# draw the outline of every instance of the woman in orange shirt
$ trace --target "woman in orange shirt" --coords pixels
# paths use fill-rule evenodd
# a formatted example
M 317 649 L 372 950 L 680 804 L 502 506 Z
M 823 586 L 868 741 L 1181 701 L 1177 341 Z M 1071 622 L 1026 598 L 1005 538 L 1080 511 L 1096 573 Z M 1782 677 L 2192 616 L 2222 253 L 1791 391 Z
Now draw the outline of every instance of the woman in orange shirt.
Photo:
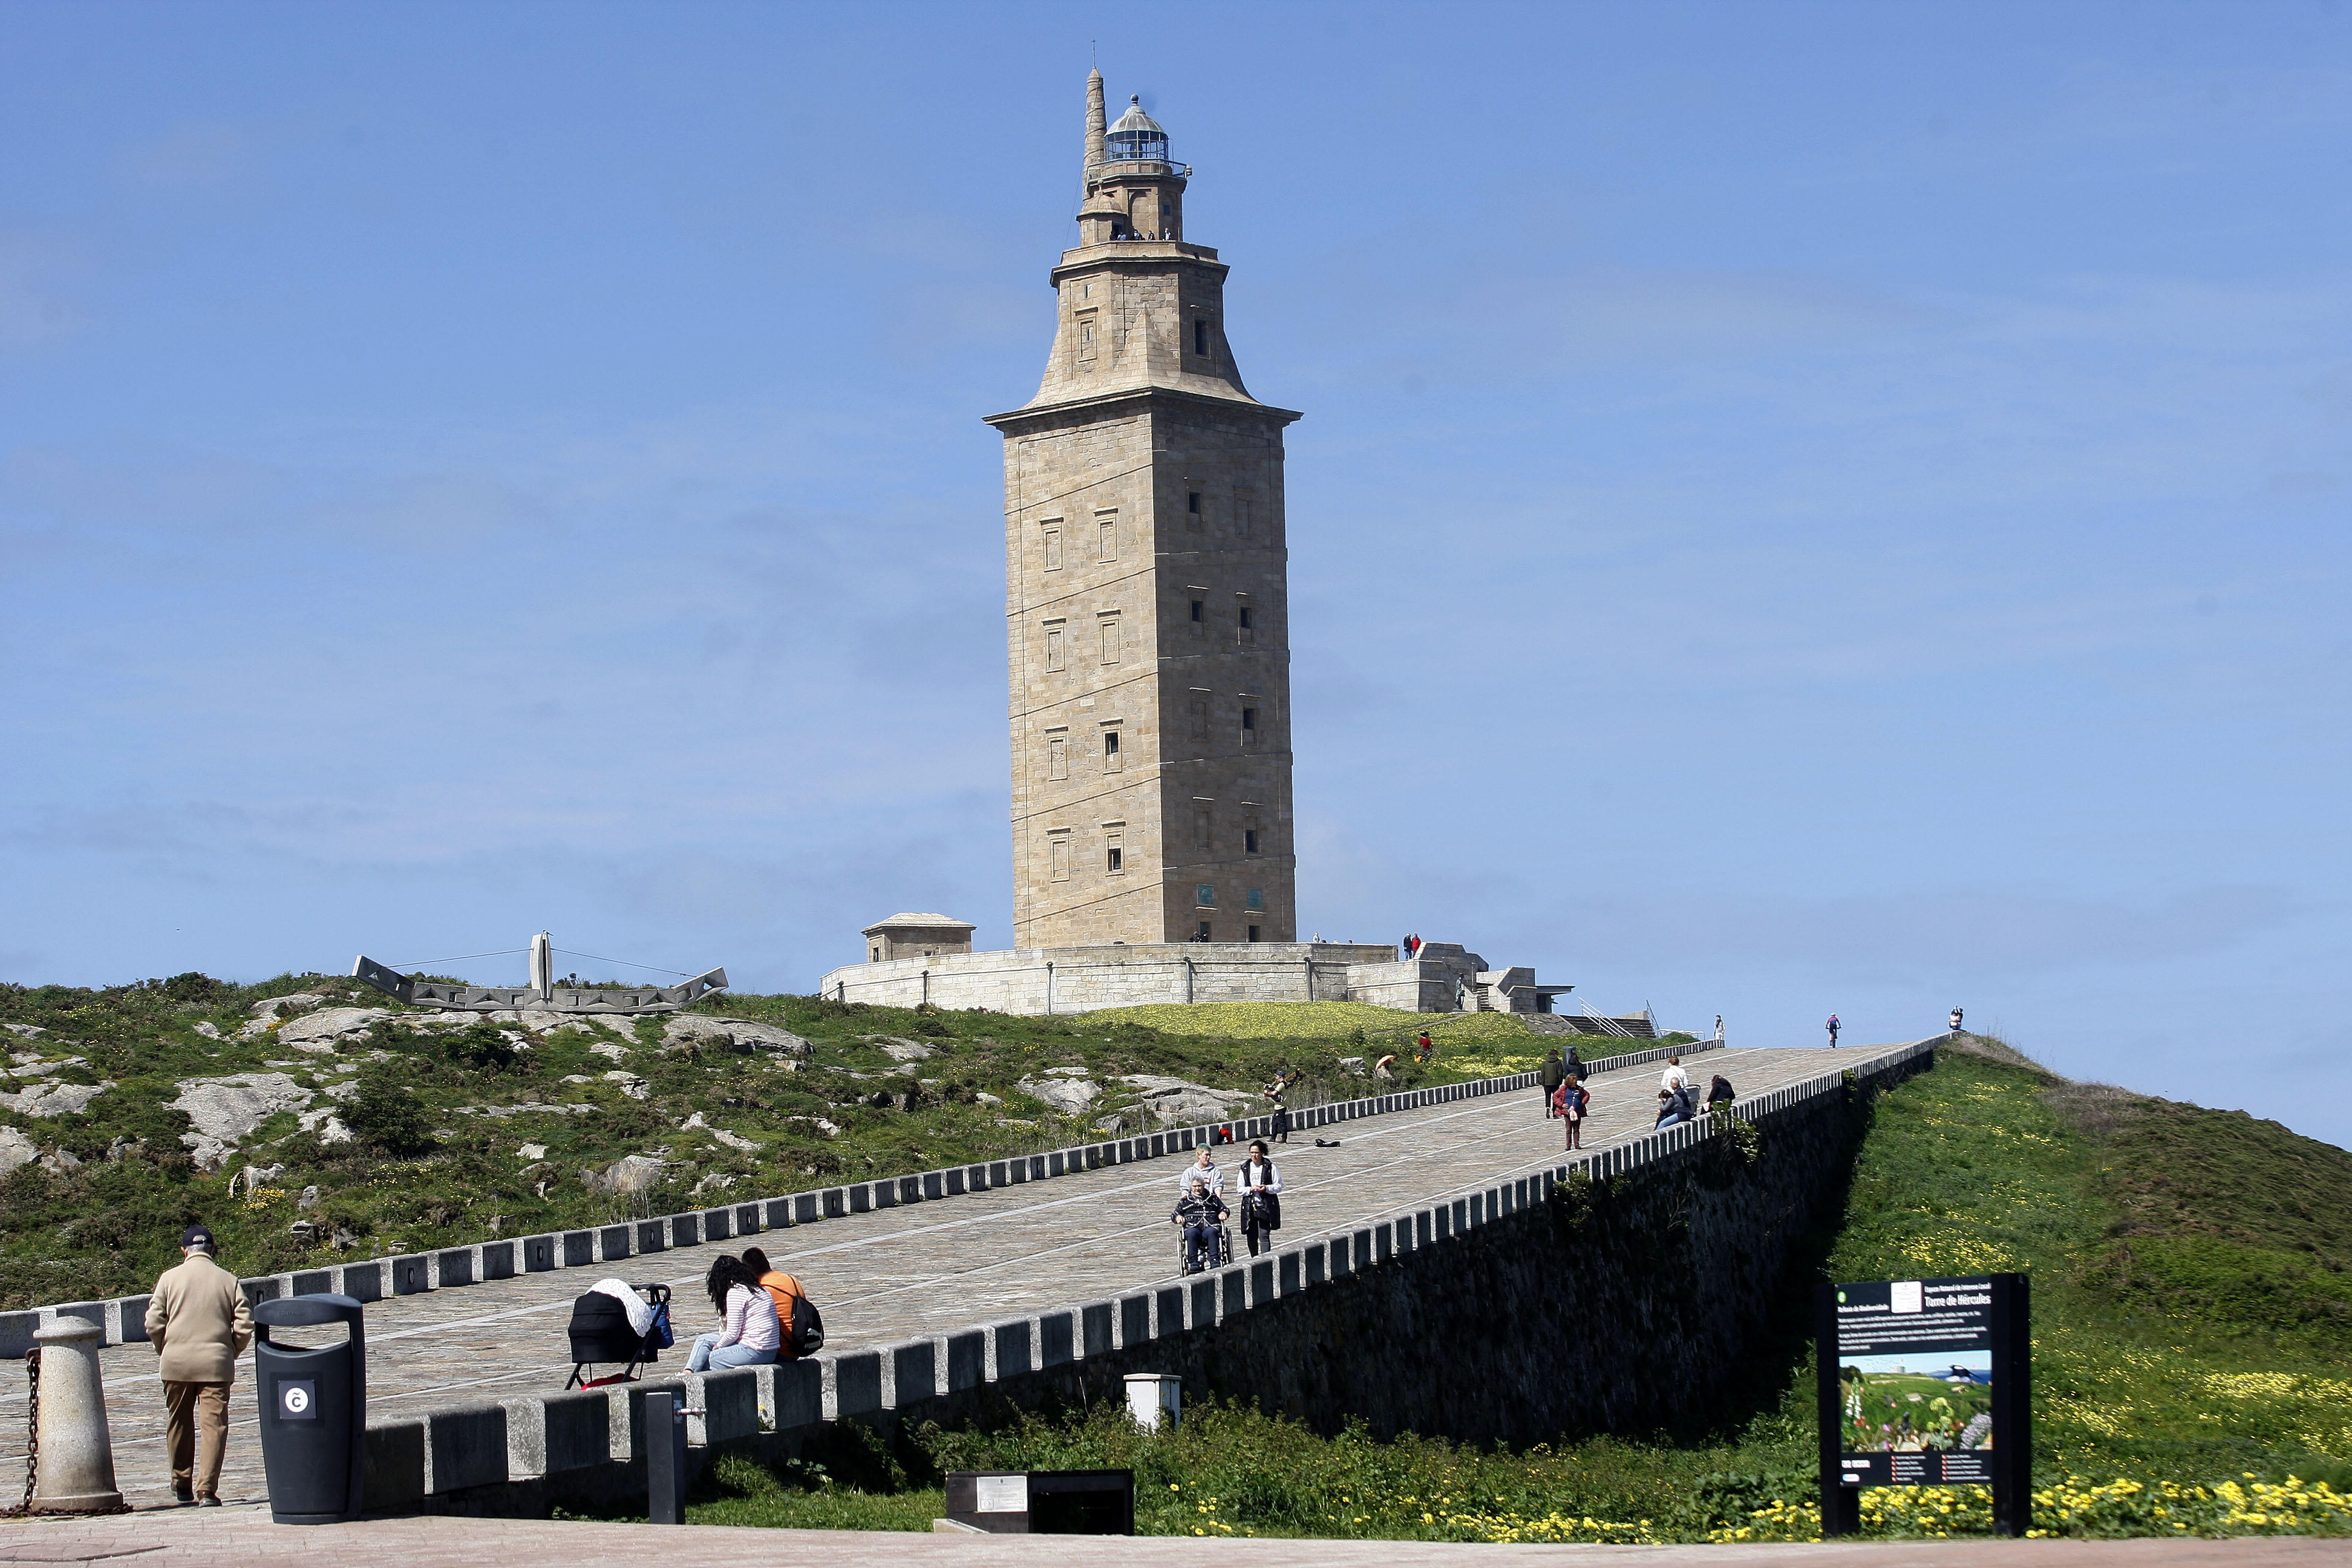
M 792 1359 L 797 1355 L 792 1327 L 794 1303 L 806 1296 L 796 1278 L 773 1268 L 762 1248 L 746 1247 L 741 1255 L 742 1261 L 772 1298 L 783 1330 L 780 1359 Z

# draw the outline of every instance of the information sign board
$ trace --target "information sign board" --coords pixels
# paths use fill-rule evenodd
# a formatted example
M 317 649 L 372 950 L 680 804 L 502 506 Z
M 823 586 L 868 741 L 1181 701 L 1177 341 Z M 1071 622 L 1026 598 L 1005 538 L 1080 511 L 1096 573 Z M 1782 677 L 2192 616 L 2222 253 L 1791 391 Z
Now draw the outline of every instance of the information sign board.
M 1858 1490 L 1864 1486 L 1983 1484 L 1994 1489 L 1996 1527 L 2020 1534 L 2030 1480 L 2029 1363 L 2025 1276 L 2011 1275 L 1841 1283 L 1822 1288 L 1819 1312 L 1822 1485 L 1824 1534 L 1848 1533 L 1858 1522 Z

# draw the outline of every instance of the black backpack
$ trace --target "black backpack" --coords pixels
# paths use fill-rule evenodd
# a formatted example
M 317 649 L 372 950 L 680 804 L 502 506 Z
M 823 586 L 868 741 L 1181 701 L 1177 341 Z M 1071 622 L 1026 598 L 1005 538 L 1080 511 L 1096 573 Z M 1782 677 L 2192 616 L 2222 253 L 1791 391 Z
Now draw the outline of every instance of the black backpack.
M 786 1337 L 789 1349 L 795 1358 L 808 1356 L 821 1350 L 825 1340 L 821 1313 L 804 1293 L 795 1296 Z

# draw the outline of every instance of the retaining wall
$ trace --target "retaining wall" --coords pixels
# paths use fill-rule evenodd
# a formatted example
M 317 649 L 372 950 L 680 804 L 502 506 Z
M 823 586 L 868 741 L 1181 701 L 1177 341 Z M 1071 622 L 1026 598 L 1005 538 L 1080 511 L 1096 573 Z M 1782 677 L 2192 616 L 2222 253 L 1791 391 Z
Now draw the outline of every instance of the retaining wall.
M 992 1420 L 1012 1407 L 1120 1397 L 1120 1378 L 1133 1370 L 1181 1373 L 1188 1394 L 1248 1398 L 1328 1432 L 1360 1415 L 1381 1436 L 1407 1429 L 1460 1438 L 1528 1438 L 1565 1430 L 1648 1426 L 1704 1398 L 1711 1371 L 1740 1354 L 1762 1321 L 1797 1239 L 1838 1187 L 1876 1090 L 1931 1064 L 1932 1039 L 1867 1057 L 1853 1074 L 1831 1073 L 1740 1104 L 1736 1114 L 1758 1131 L 1751 1159 L 1709 1121 L 1681 1127 L 1503 1178 L 1441 1202 L 1143 1292 L 782 1365 L 640 1383 L 615 1390 L 520 1398 L 369 1428 L 369 1509 L 535 1515 L 563 1500 L 643 1496 L 643 1400 L 682 1390 L 698 1450 L 797 1451 L 845 1419 L 894 1430 L 906 1422 Z M 1387 1098 L 1419 1104 L 1528 1085 L 1529 1074 Z

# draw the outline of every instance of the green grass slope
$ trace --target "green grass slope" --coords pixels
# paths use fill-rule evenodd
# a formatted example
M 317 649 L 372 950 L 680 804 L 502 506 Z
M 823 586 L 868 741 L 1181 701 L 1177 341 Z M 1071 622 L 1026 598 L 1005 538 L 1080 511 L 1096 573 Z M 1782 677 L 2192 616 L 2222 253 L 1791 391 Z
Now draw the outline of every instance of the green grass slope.
M 2023 1269 L 2034 1279 L 2038 1530 L 2074 1535 L 2352 1533 L 2352 1395 L 2326 1313 L 2241 1309 L 2235 1280 L 2254 1279 L 2325 1302 L 2347 1189 L 2343 1152 L 2250 1119 L 2064 1085 L 2011 1053 L 1942 1052 L 1936 1068 L 1880 1097 L 1838 1222 L 1813 1262 L 1822 1277 L 1867 1279 Z M 1139 1436 L 1113 1409 L 1029 1420 L 995 1433 L 928 1431 L 889 1456 L 845 1436 L 809 1462 L 772 1473 L 736 1459 L 714 1468 L 693 1514 L 712 1522 L 923 1529 L 940 1505 L 936 1478 L 946 1469 L 1125 1466 L 1139 1473 L 1139 1528 L 1147 1532 L 1498 1541 L 1743 1541 L 1816 1537 L 1808 1280 L 1783 1301 L 1780 1332 L 1744 1369 L 1704 1369 L 1725 1391 L 1713 1415 L 1675 1433 L 1562 1434 L 1551 1444 L 1485 1451 L 1412 1436 L 1384 1445 L 1354 1432 L 1327 1438 L 1247 1408 L 1194 1407 L 1175 1434 Z M 1865 1493 L 1866 1533 L 1936 1537 L 1988 1531 L 1990 1500 L 1979 1489 L 1939 1487 Z M 2227 1261 L 2200 1273 L 2118 1274 L 2116 1249 L 2176 1241 Z M 2170 1131 L 2187 1121 L 2205 1142 L 2198 1162 L 2178 1159 Z M 1529 1346 L 1529 1354 L 1583 1354 L 1577 1345 Z

